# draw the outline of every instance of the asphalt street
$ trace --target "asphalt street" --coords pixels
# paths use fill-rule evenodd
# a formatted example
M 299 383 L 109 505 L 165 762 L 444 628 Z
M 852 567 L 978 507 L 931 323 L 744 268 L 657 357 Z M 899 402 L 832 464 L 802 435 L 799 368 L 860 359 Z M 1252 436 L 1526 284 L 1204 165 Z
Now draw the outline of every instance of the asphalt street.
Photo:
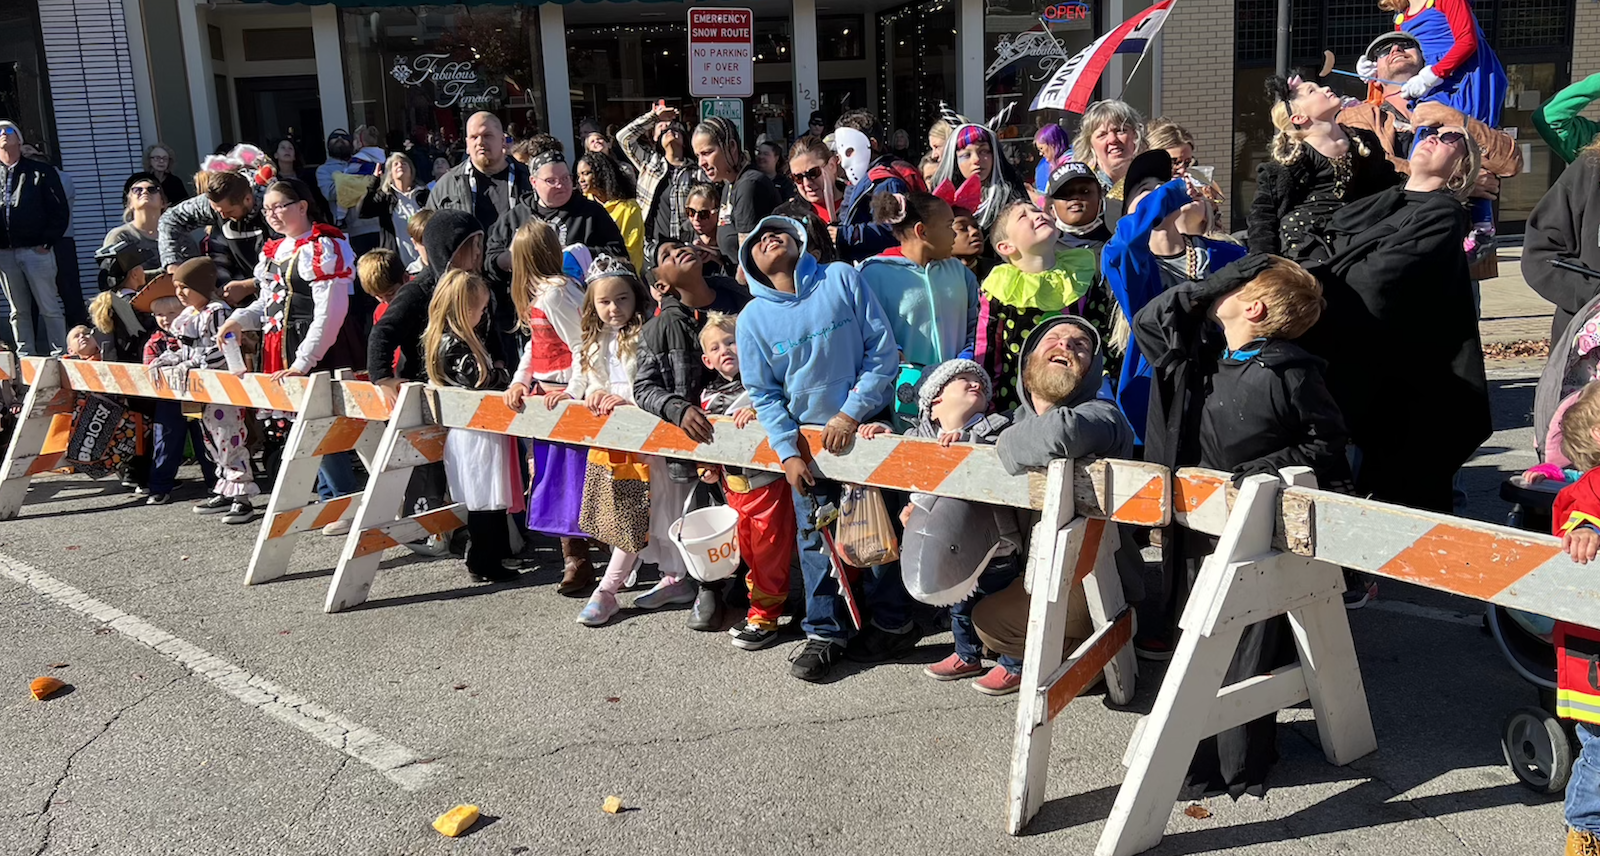
M 303 539 L 288 577 L 262 586 L 241 585 L 256 527 L 231 527 L 190 513 L 188 502 L 146 509 L 112 482 L 55 476 L 36 480 L 20 518 L 0 525 L 0 770 L 1 854 L 703 854 L 707 853 L 1090 854 L 1123 774 L 1119 763 L 1138 716 L 1150 708 L 1163 671 L 1145 663 L 1132 707 L 1115 710 L 1098 694 L 1075 701 L 1058 721 L 1045 808 L 1022 838 L 1003 834 L 1003 807 L 1015 703 L 927 679 L 921 668 L 949 653 L 949 634 L 929 636 L 909 662 L 847 671 L 833 684 L 808 686 L 787 675 L 798 634 L 761 653 L 732 649 L 726 635 L 691 633 L 681 612 L 630 614 L 602 630 L 573 623 L 581 602 L 555 595 L 560 556 L 547 545 L 522 586 L 472 586 L 458 560 L 390 556 L 365 608 L 333 616 L 320 611 L 339 544 L 316 535 Z M 1281 761 L 1266 799 L 1208 799 L 1204 819 L 1175 812 L 1158 854 L 1545 854 L 1562 847 L 1561 803 L 1519 786 L 1500 756 L 1499 725 L 1508 711 L 1537 702 L 1480 629 L 1478 603 L 1383 582 L 1378 602 L 1351 615 L 1380 749 L 1344 769 L 1325 763 L 1307 710 L 1282 713 Z M 1463 476 L 1471 516 L 1501 521 L 1500 478 L 1532 463 L 1530 420 L 1536 364 L 1496 364 L 1491 372 L 1497 432 Z M 428 824 L 456 803 L 478 804 L 486 817 L 467 837 L 446 840 Z M 48 673 L 69 682 L 72 691 L 43 703 L 28 698 L 28 680 Z M 606 795 L 620 795 L 626 810 L 613 816 L 599 810 Z

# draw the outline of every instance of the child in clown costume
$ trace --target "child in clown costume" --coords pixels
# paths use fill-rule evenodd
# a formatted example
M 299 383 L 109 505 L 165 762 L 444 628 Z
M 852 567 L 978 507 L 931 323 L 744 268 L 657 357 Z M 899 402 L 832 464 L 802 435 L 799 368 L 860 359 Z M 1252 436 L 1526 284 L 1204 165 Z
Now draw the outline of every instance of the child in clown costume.
M 1380 0 L 1380 9 L 1395 12 L 1395 29 L 1408 33 L 1418 39 L 1426 66 L 1403 85 L 1402 93 L 1414 102 L 1435 101 L 1446 104 L 1492 127 L 1498 125 L 1508 83 L 1504 70 L 1486 39 L 1467 0 Z M 1375 63 L 1363 57 L 1358 64 L 1358 72 L 1369 77 L 1375 73 Z

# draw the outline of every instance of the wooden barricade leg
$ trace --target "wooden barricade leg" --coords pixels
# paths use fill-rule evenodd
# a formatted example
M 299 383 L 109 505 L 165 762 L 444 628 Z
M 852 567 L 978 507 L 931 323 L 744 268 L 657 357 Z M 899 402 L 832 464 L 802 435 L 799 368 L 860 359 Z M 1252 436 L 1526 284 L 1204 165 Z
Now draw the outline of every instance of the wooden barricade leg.
M 1134 677 L 1131 648 L 1132 614 L 1125 604 L 1113 561 L 1118 542 L 1116 525 L 1100 519 L 1075 518 L 1071 463 L 1059 460 L 1050 467 L 1042 519 L 1034 530 L 1027 568 L 1030 608 L 1007 805 L 1007 829 L 1017 835 L 1041 807 L 1047 779 L 1054 718 L 1102 672 L 1113 700 L 1125 701 L 1132 697 Z M 1093 635 L 1062 662 L 1068 600 L 1081 581 L 1095 628 Z
M 66 388 L 59 358 L 49 358 L 40 362 L 22 404 L 20 416 L 4 461 L 0 465 L 0 520 L 14 519 L 19 513 L 33 475 L 51 468 L 59 462 L 59 455 L 40 457 L 48 434 L 52 418 L 56 413 L 71 412 L 72 392 Z
M 465 525 L 465 507 L 458 503 L 411 517 L 397 519 L 412 472 L 419 465 L 441 461 L 447 432 L 428 411 L 425 385 L 408 383 L 403 388 L 373 457 L 369 480 L 346 540 L 325 603 L 325 612 L 333 613 L 361 604 L 366 600 L 384 550 L 431 535 L 446 533 Z
M 1268 475 L 1248 478 L 1237 498 L 1213 554 L 1206 558 L 1180 622 L 1181 636 L 1152 713 L 1139 724 L 1125 758 L 1129 769 L 1096 850 L 1097 856 L 1131 856 L 1159 844 L 1199 740 L 1310 699 L 1328 758 L 1345 764 L 1377 747 L 1342 602 L 1343 578 L 1337 566 L 1271 549 L 1278 510 L 1279 480 Z M 1250 624 L 1288 613 L 1302 662 L 1223 687 L 1225 675 L 1243 633 Z
M 298 537 L 347 516 L 355 496 L 333 498 L 326 503 L 309 501 L 315 490 L 322 455 L 350 449 L 353 443 L 352 431 L 357 437 L 365 423 L 336 416 L 334 410 L 335 389 L 332 377 L 324 372 L 310 376 L 298 413 L 289 433 L 276 482 L 265 510 L 244 582 L 249 586 L 279 578 L 286 572 Z

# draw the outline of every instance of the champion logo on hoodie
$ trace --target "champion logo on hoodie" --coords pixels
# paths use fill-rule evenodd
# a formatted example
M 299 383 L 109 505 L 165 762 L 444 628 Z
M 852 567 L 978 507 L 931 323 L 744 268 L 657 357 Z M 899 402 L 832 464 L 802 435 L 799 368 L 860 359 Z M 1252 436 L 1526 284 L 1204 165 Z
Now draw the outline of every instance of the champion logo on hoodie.
M 771 347 L 772 353 L 777 356 L 781 356 L 809 342 L 826 336 L 839 329 L 849 325 L 853 319 L 842 318 L 823 328 L 812 332 L 796 340 L 775 342 Z

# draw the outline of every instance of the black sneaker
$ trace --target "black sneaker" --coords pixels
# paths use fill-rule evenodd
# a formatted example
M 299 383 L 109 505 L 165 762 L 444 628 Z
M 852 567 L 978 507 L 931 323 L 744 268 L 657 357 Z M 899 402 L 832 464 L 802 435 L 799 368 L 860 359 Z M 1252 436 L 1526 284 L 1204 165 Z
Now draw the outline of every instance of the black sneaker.
M 250 502 L 243 500 L 237 500 L 232 502 L 227 513 L 221 519 L 223 523 L 235 525 L 248 523 L 255 517 L 255 509 Z
M 791 658 L 791 674 L 798 679 L 819 684 L 828 678 L 843 651 L 843 646 L 828 640 L 814 639 L 808 638 Z
M 913 624 L 911 628 L 901 633 L 893 633 L 883 630 L 870 622 L 852 641 L 846 651 L 846 656 L 853 661 L 868 664 L 876 664 L 898 659 L 913 650 L 921 639 L 921 635 Z
M 171 502 L 171 495 L 167 493 L 158 493 L 154 494 L 149 494 L 145 500 L 145 505 L 150 506 L 157 506 L 166 505 Z
M 212 514 L 225 512 L 230 509 L 232 502 L 228 497 L 219 494 L 215 494 L 192 507 L 196 514 Z
M 778 633 L 776 629 L 763 629 L 756 625 L 748 623 L 730 629 L 729 633 L 733 638 L 732 643 L 734 647 L 749 651 L 760 650 L 773 644 L 778 638 Z

